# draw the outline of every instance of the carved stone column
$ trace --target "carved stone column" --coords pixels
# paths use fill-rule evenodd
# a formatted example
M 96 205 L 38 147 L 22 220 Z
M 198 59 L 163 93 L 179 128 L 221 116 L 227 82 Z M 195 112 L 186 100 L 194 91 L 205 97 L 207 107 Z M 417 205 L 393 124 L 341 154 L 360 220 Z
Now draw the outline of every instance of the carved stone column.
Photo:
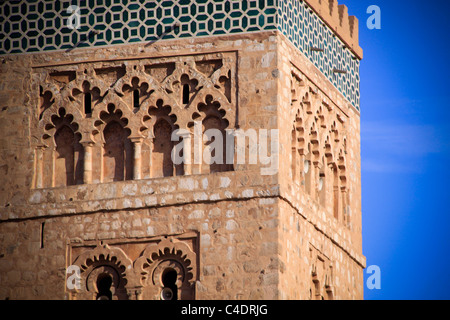
M 194 139 L 193 148 L 193 165 L 191 166 L 191 170 L 192 174 L 202 174 L 201 170 L 203 159 L 203 137 L 202 122 L 200 121 L 195 121 L 194 124 L 194 130 L 193 141 Z
M 300 173 L 299 171 L 297 159 L 297 156 L 298 152 L 295 143 L 293 147 L 291 147 L 292 161 L 291 167 L 292 169 L 292 178 L 294 182 L 298 182 L 298 177 Z
M 36 149 L 36 174 L 35 187 L 38 188 L 43 188 L 43 155 L 45 147 L 46 146 L 37 146 Z
M 133 144 L 133 180 L 137 180 L 141 179 L 141 166 L 142 150 L 142 146 L 143 138 L 141 137 L 132 137 L 130 139 Z
M 191 140 L 191 136 L 190 132 L 182 132 L 181 136 L 183 140 L 179 143 L 183 143 L 184 160 L 183 164 L 184 168 L 184 175 L 191 175 L 192 173 L 192 167 Z
M 345 186 L 341 186 L 340 189 L 341 195 L 340 193 L 341 202 L 339 207 L 340 213 L 339 211 L 340 216 L 342 216 L 343 221 L 346 226 L 350 226 L 350 222 L 349 209 L 347 198 L 348 198 L 348 192 L 346 187 Z
M 128 289 L 128 300 L 142 300 L 142 288 L 134 288 L 132 289 Z
M 91 142 L 81 142 L 82 145 L 84 149 L 84 163 L 83 180 L 84 184 L 91 184 L 92 182 L 92 171 L 93 173 L 92 164 L 92 151 L 93 143 Z

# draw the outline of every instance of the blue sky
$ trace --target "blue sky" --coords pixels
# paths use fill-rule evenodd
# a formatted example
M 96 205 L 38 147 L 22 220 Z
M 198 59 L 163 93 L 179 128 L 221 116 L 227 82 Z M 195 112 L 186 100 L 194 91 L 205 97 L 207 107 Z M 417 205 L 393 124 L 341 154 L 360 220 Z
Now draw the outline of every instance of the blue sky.
M 450 299 L 450 208 L 450 167 L 450 80 L 450 1 L 440 0 L 431 1 L 433 7 L 427 9 L 427 2 L 399 0 L 339 0 L 348 6 L 350 14 L 359 17 L 360 44 L 364 51 L 364 58 L 361 64 L 361 121 L 363 252 L 367 259 L 367 265 L 378 265 L 381 269 L 381 290 L 370 290 L 365 287 L 365 299 Z M 381 8 L 381 30 L 369 30 L 365 24 L 370 15 L 366 11 L 371 4 Z M 368 276 L 365 271 L 365 282 Z

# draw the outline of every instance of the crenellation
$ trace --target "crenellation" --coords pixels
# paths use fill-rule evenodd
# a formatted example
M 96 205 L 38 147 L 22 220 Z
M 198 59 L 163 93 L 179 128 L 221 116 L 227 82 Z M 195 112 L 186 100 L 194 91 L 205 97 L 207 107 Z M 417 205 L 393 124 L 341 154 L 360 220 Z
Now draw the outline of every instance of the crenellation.
M 362 48 L 359 45 L 359 30 L 358 19 L 354 16 L 349 16 L 347 5 L 339 4 L 337 0 L 304 0 L 324 21 L 331 29 L 335 31 L 337 36 L 341 39 L 360 60 L 363 56 Z

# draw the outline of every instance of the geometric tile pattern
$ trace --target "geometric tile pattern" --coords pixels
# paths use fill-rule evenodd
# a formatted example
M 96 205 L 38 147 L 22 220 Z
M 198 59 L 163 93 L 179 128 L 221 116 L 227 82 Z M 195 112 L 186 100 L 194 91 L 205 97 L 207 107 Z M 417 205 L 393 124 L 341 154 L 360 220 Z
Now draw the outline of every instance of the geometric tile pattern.
M 0 54 L 69 49 L 78 43 L 78 47 L 108 45 L 135 42 L 148 42 L 158 39 L 164 32 L 169 31 L 176 22 L 181 26 L 164 35 L 164 39 L 227 34 L 276 29 L 276 0 L 179 0 L 175 1 L 151 0 L 64 0 L 60 1 L 46 0 L 28 0 L 26 1 L 0 1 L 0 39 L 1 43 Z M 80 26 L 75 30 L 67 26 L 68 19 L 75 14 L 67 10 L 72 5 L 79 6 Z M 100 31 L 93 37 L 87 37 L 92 30 Z
M 307 8 L 303 0 L 181 0 L 176 1 L 154 0 L 63 0 L 59 1 L 47 0 L 28 0 L 26 1 L 0 1 L 0 55 L 8 54 L 57 50 L 66 50 L 76 47 L 86 47 L 141 42 L 150 42 L 155 40 L 220 35 L 278 29 L 321 70 L 343 95 L 359 110 L 359 62 L 337 37 L 334 37 L 332 31 L 324 25 L 316 14 Z M 68 20 L 74 13 L 67 10 L 72 4 L 80 8 L 79 28 L 75 30 L 67 27 Z M 334 68 L 346 70 L 347 74 L 337 74 L 333 72 Z M 311 46 L 322 48 L 324 52 L 310 51 Z M 176 23 L 179 27 L 173 28 Z
M 305 5 L 305 1 L 279 0 L 278 5 L 278 29 L 309 59 L 358 110 L 360 104 L 359 71 L 360 61 L 344 44 L 338 37 L 336 37 L 329 27 L 324 24 L 319 16 Z M 335 73 L 333 69 L 344 70 L 348 73 Z M 323 51 L 310 50 L 313 48 L 323 49 Z

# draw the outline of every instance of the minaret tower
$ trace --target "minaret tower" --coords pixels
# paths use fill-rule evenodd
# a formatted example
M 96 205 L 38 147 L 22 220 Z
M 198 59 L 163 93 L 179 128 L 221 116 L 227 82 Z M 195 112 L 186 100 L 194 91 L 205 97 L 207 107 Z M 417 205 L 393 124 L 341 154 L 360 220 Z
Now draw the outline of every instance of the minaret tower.
M 362 254 L 361 210 L 359 68 L 362 52 L 358 42 L 358 19 L 348 15 L 347 7 L 334 0 L 256 0 L 148 1 L 134 0 L 56 1 L 32 0 L 24 2 L 3 1 L 0 5 L 0 206 L 0 299 L 362 299 L 365 258 Z

